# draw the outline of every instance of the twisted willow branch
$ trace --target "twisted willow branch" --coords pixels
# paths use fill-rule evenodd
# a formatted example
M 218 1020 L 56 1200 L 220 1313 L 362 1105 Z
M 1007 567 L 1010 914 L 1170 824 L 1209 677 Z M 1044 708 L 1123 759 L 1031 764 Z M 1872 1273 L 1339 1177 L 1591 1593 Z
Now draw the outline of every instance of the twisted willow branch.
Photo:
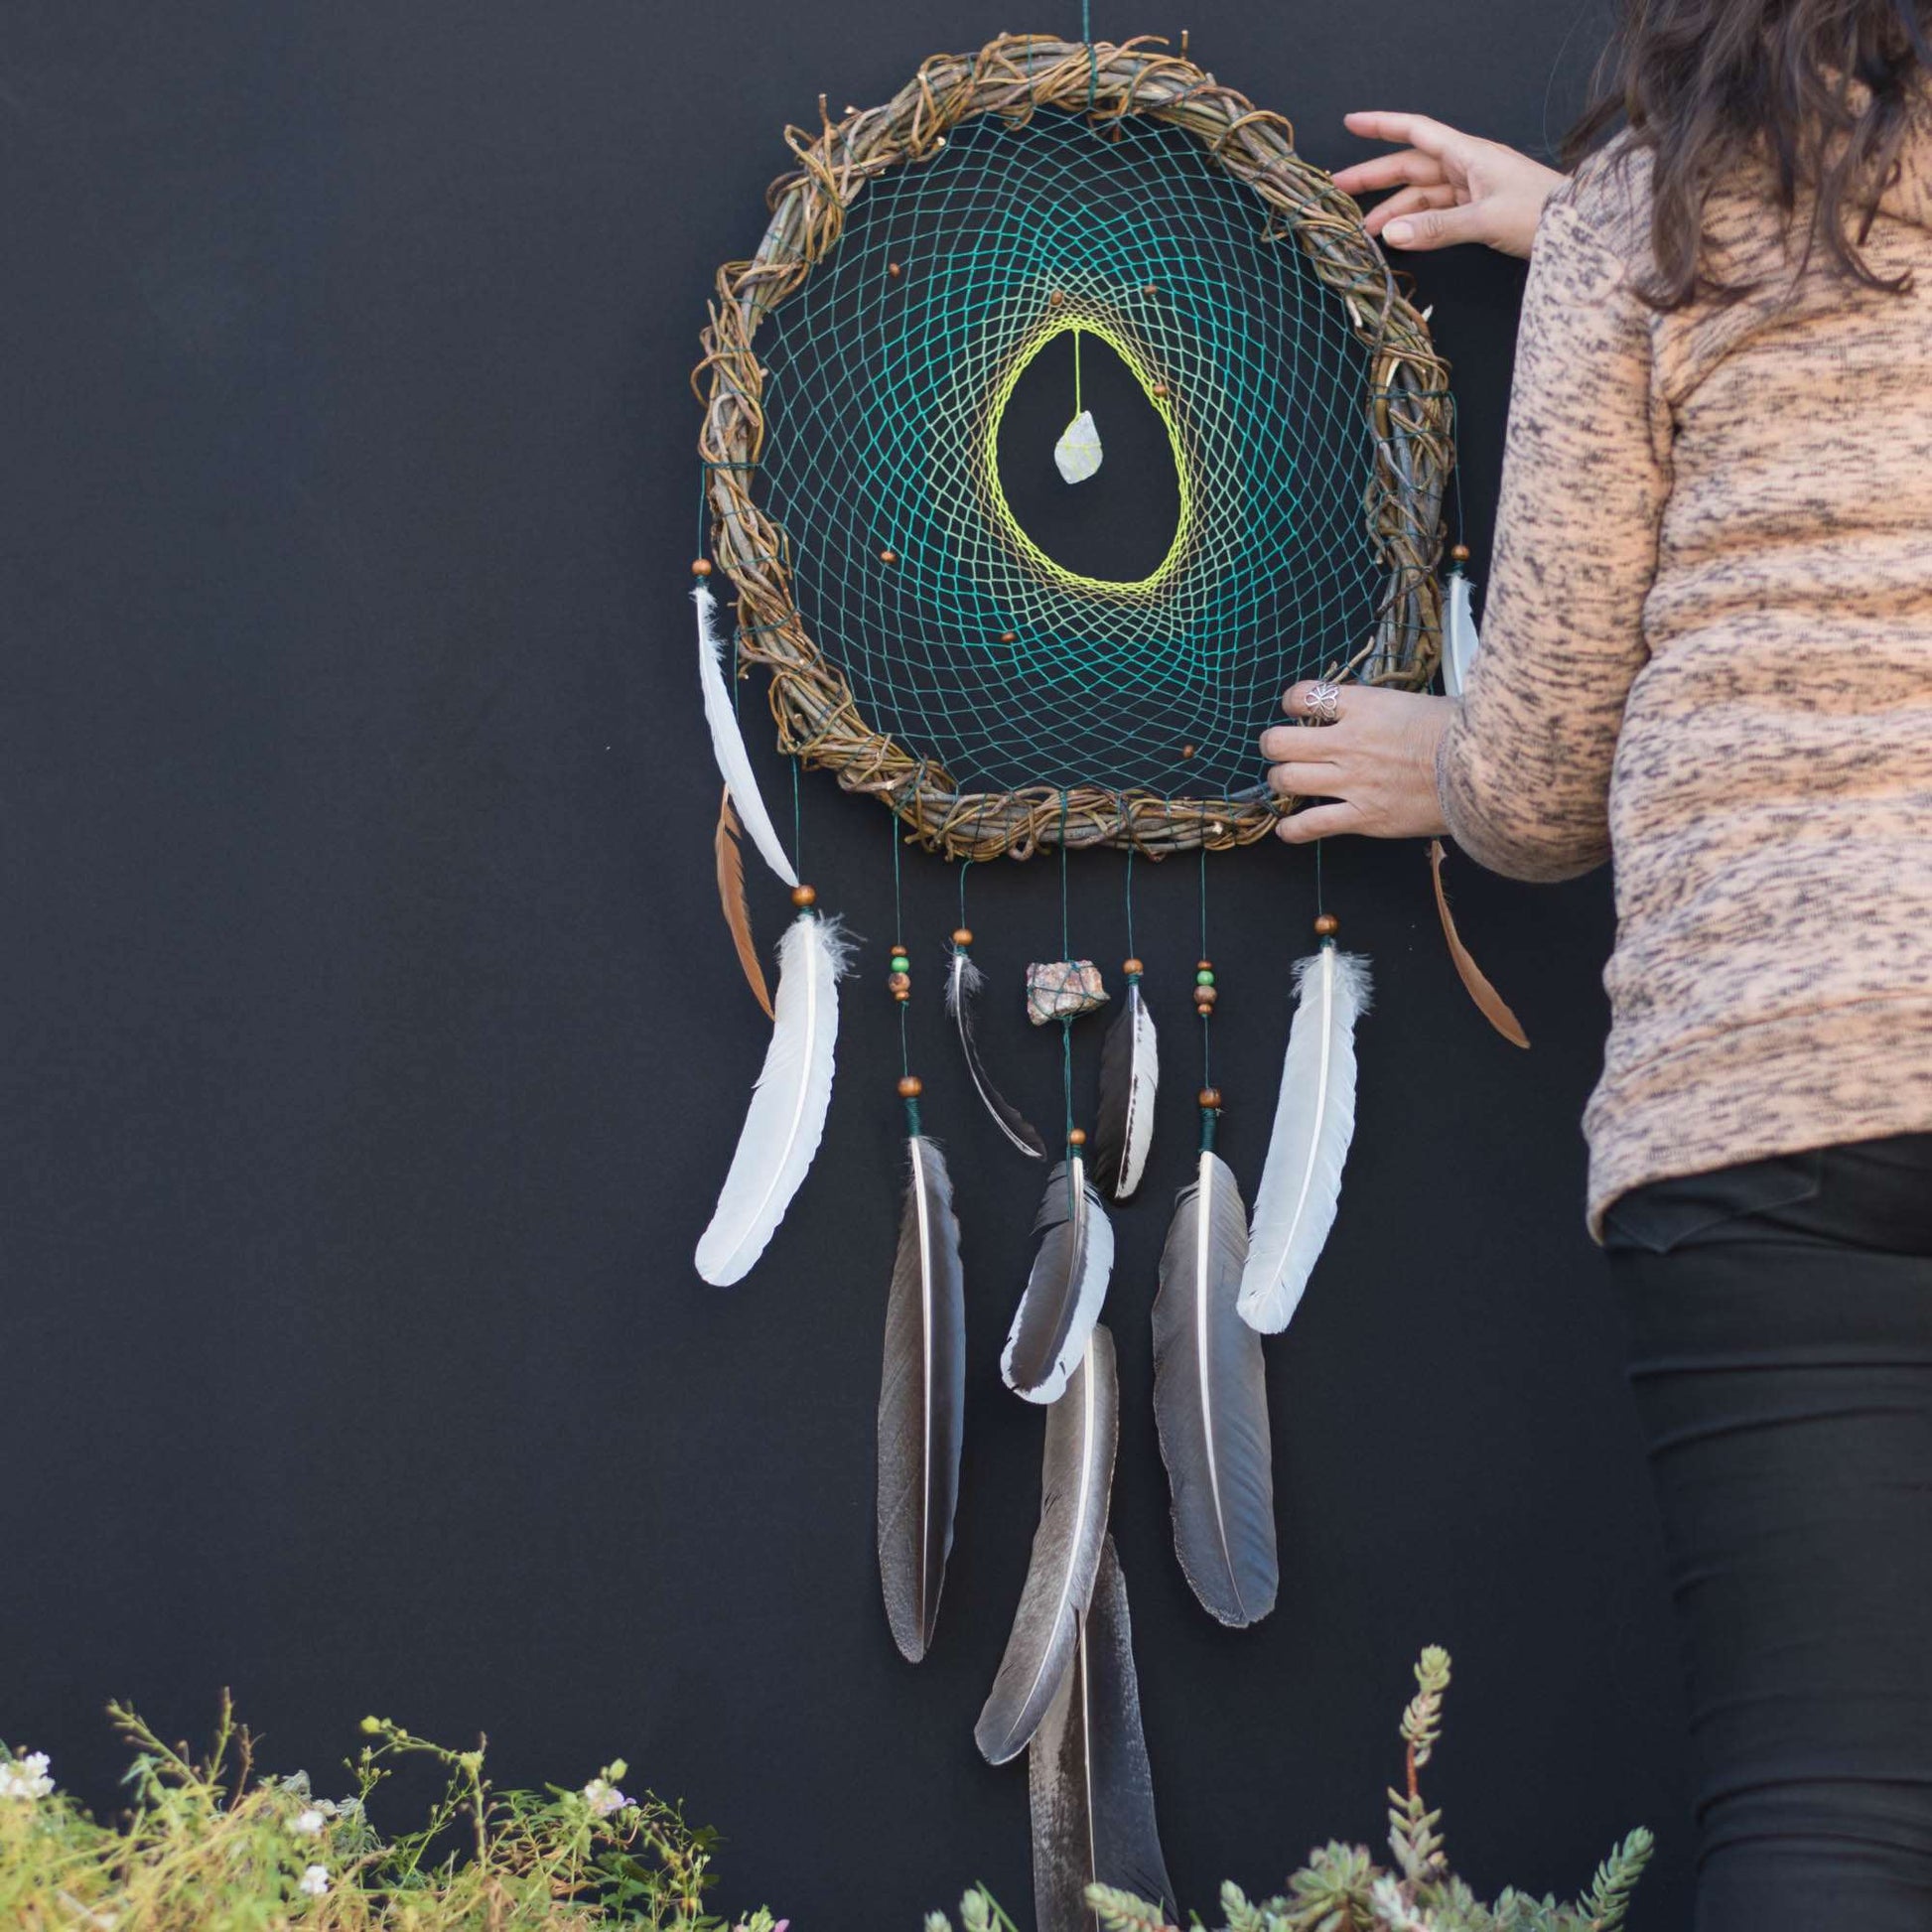
M 766 435 L 757 331 L 838 244 L 848 211 L 869 182 L 889 170 L 931 161 L 951 130 L 980 115 L 1022 126 L 1044 107 L 1083 115 L 1099 128 L 1139 115 L 1183 130 L 1272 212 L 1267 239 L 1294 241 L 1344 311 L 1370 365 L 1367 404 L 1374 460 L 1365 508 L 1369 541 L 1386 577 L 1372 634 L 1334 670 L 1376 683 L 1425 683 L 1440 654 L 1441 498 L 1453 454 L 1446 367 L 1350 200 L 1295 152 L 1292 126 L 1149 40 L 1087 46 L 1039 36 L 1003 36 L 974 55 L 937 55 L 887 104 L 824 122 L 818 135 L 785 130 L 800 166 L 771 187 L 769 223 L 754 258 L 721 267 L 693 385 L 706 411 L 700 440 L 715 556 L 738 592 L 740 654 L 771 671 L 770 701 L 782 751 L 835 771 L 843 787 L 883 798 L 926 847 L 957 857 L 1031 856 L 1041 844 L 1128 846 L 1150 856 L 1256 841 L 1293 805 L 1260 791 L 1207 801 L 1086 785 L 962 793 L 938 761 L 917 757 L 868 723 L 845 675 L 808 636 L 795 600 L 788 535 L 751 497 Z

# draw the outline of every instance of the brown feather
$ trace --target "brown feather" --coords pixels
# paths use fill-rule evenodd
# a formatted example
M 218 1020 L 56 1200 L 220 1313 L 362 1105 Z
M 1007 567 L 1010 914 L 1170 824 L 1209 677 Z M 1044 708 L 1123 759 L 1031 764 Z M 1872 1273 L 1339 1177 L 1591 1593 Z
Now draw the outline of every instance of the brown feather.
M 752 928 L 745 889 L 743 862 L 739 842 L 742 829 L 727 787 L 723 792 L 715 839 L 716 872 L 722 909 L 748 984 L 768 1020 L 774 1017 L 772 1003 Z
M 1448 900 L 1443 878 L 1445 850 L 1441 840 L 1431 840 L 1430 855 L 1436 899 L 1449 951 L 1460 979 L 1476 1007 L 1499 1035 L 1516 1046 L 1528 1049 L 1531 1043 L 1519 1021 L 1481 970 L 1459 937 Z

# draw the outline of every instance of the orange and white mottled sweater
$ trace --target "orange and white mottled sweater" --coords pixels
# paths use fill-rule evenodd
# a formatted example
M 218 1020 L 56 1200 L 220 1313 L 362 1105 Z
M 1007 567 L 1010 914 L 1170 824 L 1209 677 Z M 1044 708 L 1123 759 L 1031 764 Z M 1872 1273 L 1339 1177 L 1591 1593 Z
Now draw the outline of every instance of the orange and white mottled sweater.
M 1438 759 L 1443 807 L 1458 844 L 1483 865 L 1520 879 L 1556 881 L 1613 859 L 1619 931 L 1606 979 L 1614 1016 L 1603 1075 L 1587 1111 L 1591 1228 L 1618 1194 L 1645 1182 L 1813 1147 L 1932 1128 L 1932 122 L 1913 138 L 1870 233 L 1868 258 L 1878 273 L 1916 278 L 1903 296 L 1865 289 L 1789 249 L 1765 182 L 1740 172 L 1711 208 L 1718 269 L 1767 278 L 1743 301 L 1658 315 L 1635 292 L 1648 260 L 1648 160 L 1595 161 L 1550 205 L 1538 236 L 1521 330 L 1498 537 L 1477 667 Z

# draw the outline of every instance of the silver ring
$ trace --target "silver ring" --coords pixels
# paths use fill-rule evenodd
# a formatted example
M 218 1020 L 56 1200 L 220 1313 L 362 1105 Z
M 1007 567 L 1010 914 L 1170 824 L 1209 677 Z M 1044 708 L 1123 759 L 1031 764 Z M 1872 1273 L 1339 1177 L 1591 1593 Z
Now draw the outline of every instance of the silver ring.
M 1338 686 L 1324 679 L 1311 684 L 1305 701 L 1307 711 L 1312 719 L 1323 725 L 1332 725 L 1338 722 L 1341 692 Z

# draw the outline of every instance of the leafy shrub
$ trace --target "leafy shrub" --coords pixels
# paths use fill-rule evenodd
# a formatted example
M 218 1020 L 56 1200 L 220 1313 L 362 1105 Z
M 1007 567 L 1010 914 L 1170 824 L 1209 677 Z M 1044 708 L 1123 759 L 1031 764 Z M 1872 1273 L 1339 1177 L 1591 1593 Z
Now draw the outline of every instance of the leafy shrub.
M 1287 1894 L 1256 1903 L 1230 1882 L 1221 1891 L 1222 1932 L 1621 1932 L 1633 1891 L 1653 1850 L 1650 1833 L 1635 1830 L 1600 1866 L 1584 1896 L 1569 1906 L 1508 1890 L 1487 1906 L 1449 1870 L 1440 1829 L 1441 1813 L 1427 1808 L 1418 1780 L 1440 1739 L 1442 1703 L 1449 1681 L 1450 1661 L 1445 1650 L 1425 1650 L 1416 1670 L 1418 1690 L 1401 1720 L 1406 1765 L 1405 1789 L 1389 1791 L 1391 1867 L 1385 1869 L 1366 1849 L 1331 1843 L 1311 1854 L 1307 1864 L 1291 1876 Z M 1086 1894 L 1105 1932 L 1169 1932 L 1160 1907 L 1096 1884 Z M 982 1888 L 963 1898 L 959 1914 L 966 1932 L 1018 1932 L 1013 1922 Z M 953 1932 L 948 1918 L 935 1912 L 926 1919 L 926 1932 Z
M 0 1924 L 32 1932 L 726 1932 L 725 1922 L 703 1910 L 716 1834 L 687 1826 L 678 1808 L 620 1790 L 626 1766 L 615 1762 L 579 1790 L 496 1791 L 485 1777 L 483 1749 L 452 1751 L 371 1717 L 362 1725 L 371 1739 L 350 1768 L 353 1794 L 337 1801 L 315 1795 L 306 1775 L 257 1775 L 251 1740 L 225 1704 L 212 1747 L 203 1759 L 162 1741 L 132 1711 L 109 1707 L 137 1754 L 127 1778 L 133 1806 L 119 1823 L 100 1824 L 54 1784 L 46 1756 L 0 1754 Z M 417 1829 L 392 1837 L 376 1830 L 367 1801 L 402 1757 L 440 1764 L 446 1786 Z M 784 1932 L 761 1910 L 736 1932 Z

